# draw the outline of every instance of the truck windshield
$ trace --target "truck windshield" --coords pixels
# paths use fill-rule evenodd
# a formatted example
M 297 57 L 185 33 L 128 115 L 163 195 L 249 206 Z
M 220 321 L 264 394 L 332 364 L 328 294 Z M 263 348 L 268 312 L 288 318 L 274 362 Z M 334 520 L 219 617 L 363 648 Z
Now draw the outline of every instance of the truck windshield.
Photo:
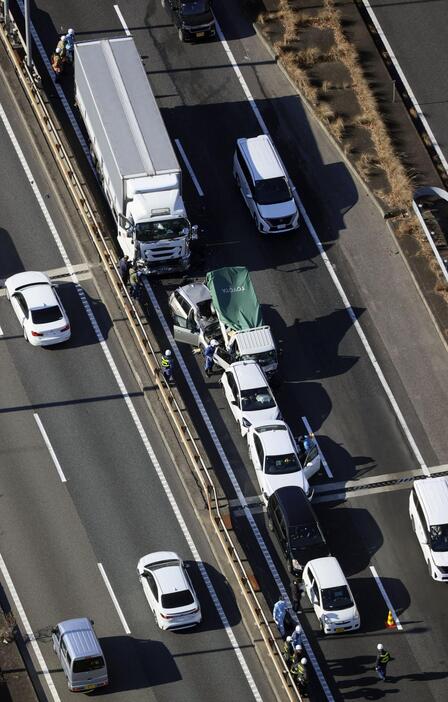
M 277 359 L 277 355 L 275 350 L 271 350 L 263 353 L 257 354 L 244 354 L 244 360 L 255 360 L 259 365 L 263 366 L 267 366 L 275 363 Z
M 148 222 L 138 223 L 136 226 L 136 237 L 139 242 L 144 243 L 151 243 L 149 242 L 171 239 L 178 237 L 185 236 L 190 229 L 188 220 L 181 218 L 160 221 L 154 222 Z

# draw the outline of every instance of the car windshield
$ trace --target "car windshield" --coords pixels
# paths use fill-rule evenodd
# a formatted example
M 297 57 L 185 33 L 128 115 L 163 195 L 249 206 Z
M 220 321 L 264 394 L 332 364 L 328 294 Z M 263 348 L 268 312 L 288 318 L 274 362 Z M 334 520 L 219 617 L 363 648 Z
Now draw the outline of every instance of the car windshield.
M 45 324 L 64 319 L 60 308 L 56 305 L 54 306 L 31 310 L 31 319 L 34 324 Z
M 271 475 L 289 474 L 300 470 L 300 466 L 298 462 L 297 456 L 293 453 L 276 456 L 266 456 L 265 463 L 265 473 Z
M 321 593 L 322 597 L 322 606 L 324 610 L 331 611 L 336 611 L 346 609 L 353 606 L 353 602 L 348 589 L 345 585 L 337 587 L 323 589 Z
M 170 609 L 182 607 L 187 606 L 193 603 L 194 599 L 191 592 L 188 590 L 183 590 L 161 595 L 161 604 L 164 609 Z
M 186 235 L 189 231 L 189 224 L 187 220 L 183 218 L 179 218 L 175 219 L 155 222 L 150 222 L 138 223 L 136 226 L 136 237 L 138 242 L 143 243 L 147 243 L 169 239 Z
M 305 547 L 311 545 L 322 543 L 322 536 L 316 524 L 311 523 L 309 524 L 301 525 L 290 528 L 290 539 L 297 547 Z
M 241 405 L 243 411 L 256 411 L 275 407 L 275 402 L 268 387 L 262 387 L 257 389 L 243 390 L 241 393 Z
M 104 668 L 105 664 L 104 660 L 102 656 L 96 656 L 80 659 L 75 659 L 73 662 L 73 673 L 82 673 L 99 669 Z
M 436 552 L 444 552 L 448 551 L 448 524 L 443 524 L 441 525 L 434 525 L 430 527 L 430 535 L 431 549 Z
M 255 181 L 255 200 L 260 205 L 268 205 L 286 202 L 291 200 L 292 196 L 288 185 L 284 177 L 273 178 Z

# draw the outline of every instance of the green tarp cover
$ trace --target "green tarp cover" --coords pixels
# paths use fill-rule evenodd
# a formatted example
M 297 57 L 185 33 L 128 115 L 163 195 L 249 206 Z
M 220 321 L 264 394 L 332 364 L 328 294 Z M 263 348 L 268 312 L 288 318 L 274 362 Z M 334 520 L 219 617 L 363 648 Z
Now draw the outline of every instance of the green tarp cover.
M 220 320 L 236 331 L 240 331 L 259 327 L 263 325 L 261 310 L 247 269 L 243 267 L 225 267 L 207 273 L 206 284 L 210 291 L 213 304 Z

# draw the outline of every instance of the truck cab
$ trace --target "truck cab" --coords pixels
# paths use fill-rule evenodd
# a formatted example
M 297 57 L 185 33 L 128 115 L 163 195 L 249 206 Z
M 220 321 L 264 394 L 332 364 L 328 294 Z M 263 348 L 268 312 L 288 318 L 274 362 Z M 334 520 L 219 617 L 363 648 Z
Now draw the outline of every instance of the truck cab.
M 215 36 L 215 23 L 210 0 L 162 0 L 163 5 L 165 3 L 169 6 L 172 15 L 173 21 L 178 30 L 179 39 L 182 41 L 193 41 Z

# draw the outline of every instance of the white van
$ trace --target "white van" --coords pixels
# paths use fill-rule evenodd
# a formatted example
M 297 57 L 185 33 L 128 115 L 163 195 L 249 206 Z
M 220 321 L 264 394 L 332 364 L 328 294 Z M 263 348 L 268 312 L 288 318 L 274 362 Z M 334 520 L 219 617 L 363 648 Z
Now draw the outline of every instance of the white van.
M 435 477 L 415 481 L 409 500 L 409 511 L 411 522 L 423 552 L 431 577 L 438 581 L 448 581 L 448 477 Z
M 343 633 L 360 628 L 360 616 L 348 583 L 337 559 L 330 556 L 310 560 L 305 566 L 303 572 L 303 583 L 308 597 L 313 607 L 320 624 L 321 631 L 326 634 Z
M 297 228 L 299 224 L 299 214 L 294 197 L 295 189 L 292 185 L 281 160 L 269 136 L 264 134 L 254 138 L 241 138 L 237 140 L 234 158 L 233 175 L 258 229 L 262 233 L 279 233 L 291 231 Z
M 69 691 L 87 691 L 108 685 L 108 676 L 106 664 L 102 650 L 93 628 L 93 622 L 86 618 L 80 618 L 60 622 L 52 631 L 53 648 L 61 664 L 67 680 Z

